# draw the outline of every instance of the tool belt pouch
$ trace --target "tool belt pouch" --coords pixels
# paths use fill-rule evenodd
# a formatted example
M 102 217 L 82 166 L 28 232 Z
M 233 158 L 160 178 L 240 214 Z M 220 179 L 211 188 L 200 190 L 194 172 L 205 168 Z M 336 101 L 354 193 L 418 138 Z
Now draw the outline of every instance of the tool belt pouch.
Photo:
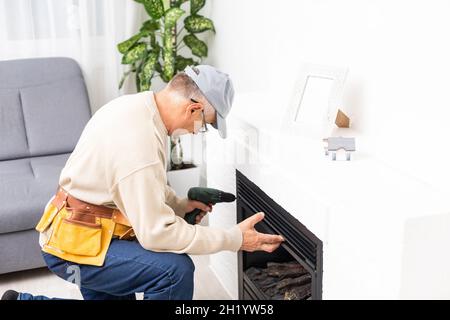
M 36 230 L 41 233 L 46 231 L 52 223 L 54 219 L 60 210 L 54 204 L 50 202 L 46 207 L 44 212 L 41 218 L 36 227 Z
M 68 210 L 66 206 L 60 212 L 53 230 L 49 243 L 50 245 L 70 254 L 93 257 L 98 255 L 101 249 L 102 231 L 101 219 L 90 214 L 85 214 Z
M 102 264 L 111 239 L 114 236 L 124 240 L 131 240 L 135 238 L 135 234 L 127 218 L 120 211 L 110 208 L 96 205 L 81 201 L 73 197 L 61 189 L 46 207 L 44 211 L 43 215 L 36 228 L 40 232 L 46 234 L 46 240 L 44 247 L 53 254 L 67 260 L 79 263 L 84 263 L 98 266 Z

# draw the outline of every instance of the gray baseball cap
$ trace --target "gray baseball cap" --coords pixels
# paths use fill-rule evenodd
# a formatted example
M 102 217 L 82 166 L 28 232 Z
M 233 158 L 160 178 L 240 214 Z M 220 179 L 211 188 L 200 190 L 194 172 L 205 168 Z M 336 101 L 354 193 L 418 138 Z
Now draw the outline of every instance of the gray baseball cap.
M 204 96 L 216 111 L 216 122 L 211 125 L 218 130 L 221 137 L 226 139 L 227 133 L 226 124 L 226 120 L 225 120 L 231 109 L 234 96 L 234 90 L 231 79 L 228 74 L 224 73 L 213 67 L 208 65 L 199 65 L 195 66 L 187 66 L 184 71 L 196 84 Z

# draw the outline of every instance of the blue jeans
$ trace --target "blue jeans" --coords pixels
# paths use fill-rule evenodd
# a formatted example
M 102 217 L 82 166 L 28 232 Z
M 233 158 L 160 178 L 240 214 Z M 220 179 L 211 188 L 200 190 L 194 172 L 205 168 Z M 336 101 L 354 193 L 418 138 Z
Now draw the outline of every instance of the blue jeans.
M 85 300 L 135 300 L 135 292 L 144 292 L 144 299 L 153 300 L 191 300 L 193 295 L 193 276 L 195 267 L 191 259 L 188 255 L 145 250 L 137 241 L 129 241 L 113 239 L 107 252 L 104 265 L 100 267 L 73 263 L 43 252 L 43 257 L 51 271 L 65 280 L 76 283 L 80 286 L 80 290 Z M 19 300 L 47 300 L 50 298 L 43 296 L 36 296 L 26 293 L 20 293 Z

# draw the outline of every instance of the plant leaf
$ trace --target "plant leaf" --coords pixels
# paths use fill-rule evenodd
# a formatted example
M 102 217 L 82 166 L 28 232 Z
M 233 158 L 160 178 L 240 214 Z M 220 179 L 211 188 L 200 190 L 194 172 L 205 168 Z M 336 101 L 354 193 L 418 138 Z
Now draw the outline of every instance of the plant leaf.
M 177 36 L 171 31 L 174 31 L 170 28 L 166 28 L 164 32 L 163 39 L 163 50 L 169 50 L 173 51 L 175 43 L 174 42 L 174 38 Z
M 127 76 L 128 75 L 124 74 L 121 79 L 119 83 L 118 89 L 120 90 L 122 87 Z
M 185 28 L 191 33 L 198 33 L 203 32 L 207 30 L 211 30 L 215 32 L 214 24 L 213 24 L 212 20 L 209 19 L 200 15 L 195 14 L 190 16 L 189 16 L 184 20 Z
M 184 35 L 183 41 L 191 50 L 193 54 L 199 57 L 206 57 L 208 54 L 208 48 L 206 44 L 206 43 L 199 39 L 193 34 L 189 34 L 185 36 Z
M 161 48 L 159 44 L 156 41 L 153 46 L 152 44 L 152 50 L 150 51 L 154 52 L 153 51 L 159 54 L 161 52 Z
M 162 67 L 159 61 L 155 64 L 155 71 L 156 71 L 161 74 L 162 74 Z
M 138 41 L 143 37 L 143 34 L 141 32 L 137 34 L 126 40 L 122 42 L 117 45 L 118 51 L 123 54 L 124 54 Z
M 190 11 L 191 15 L 194 14 L 196 14 L 200 9 L 204 7 L 206 0 L 190 0 Z
M 190 1 L 188 0 L 178 0 L 173 3 L 173 7 L 179 7 L 185 2 Z
M 172 28 L 166 28 L 164 33 L 163 44 L 163 49 L 162 58 L 163 62 L 161 78 L 166 82 L 170 81 L 173 76 L 175 72 L 175 57 L 174 53 L 175 45 L 174 40 L 176 36 L 172 32 Z
M 170 52 L 163 52 L 163 62 L 161 78 L 166 82 L 170 81 L 172 78 L 175 72 L 175 59 L 173 56 Z
M 119 83 L 119 85 L 118 89 L 120 90 L 122 87 L 127 77 L 132 71 L 133 70 L 128 70 L 130 71 L 125 72 L 122 77 Z
M 155 70 L 155 66 L 157 62 L 159 57 L 159 53 L 154 51 L 152 51 L 149 55 L 147 59 L 142 68 L 142 72 L 141 73 L 144 79 L 148 79 L 147 80 L 152 78 Z
M 151 80 L 145 81 L 140 80 L 140 87 L 139 92 L 146 91 L 148 91 L 150 88 L 151 84 Z M 140 79 L 140 76 L 139 77 Z
M 185 12 L 184 10 L 177 7 L 172 7 L 174 8 L 171 8 L 166 11 L 164 16 L 166 17 L 164 18 L 165 24 L 165 28 L 171 28 L 175 26 L 177 22 L 177 21 Z
M 176 67 L 176 71 L 183 71 L 187 66 L 194 65 L 195 63 L 195 62 L 192 58 L 188 58 L 178 55 L 176 58 L 176 64 L 175 62 Z
M 135 78 L 135 80 L 137 92 L 141 92 L 140 87 L 139 73 L 136 73 Z
M 148 55 L 148 56 L 139 74 L 140 86 L 141 91 L 149 90 L 151 85 L 151 80 L 154 74 L 155 68 L 155 66 L 158 60 L 159 54 L 159 52 L 153 51 Z
M 171 80 L 171 77 L 167 76 L 164 68 L 164 64 L 162 67 L 162 69 L 163 69 L 161 74 L 160 72 L 161 78 L 162 80 L 167 83 Z M 172 76 L 173 78 L 173 75 Z
M 126 52 L 122 59 L 122 64 L 131 64 L 142 58 L 146 53 L 147 45 L 144 43 L 136 43 L 130 50 Z
M 129 70 L 124 73 L 119 83 L 119 85 L 118 89 L 120 90 L 122 87 L 126 79 L 130 74 L 130 73 L 135 72 L 136 72 L 135 66 L 133 64 L 133 67 Z
M 164 8 L 163 1 L 161 0 L 143 0 L 144 7 L 147 12 L 152 18 L 156 20 L 161 18 L 164 14 Z
M 146 21 L 145 21 L 142 26 L 140 30 L 141 32 L 146 31 L 151 33 L 157 30 L 159 30 L 160 26 L 159 22 L 151 19 Z

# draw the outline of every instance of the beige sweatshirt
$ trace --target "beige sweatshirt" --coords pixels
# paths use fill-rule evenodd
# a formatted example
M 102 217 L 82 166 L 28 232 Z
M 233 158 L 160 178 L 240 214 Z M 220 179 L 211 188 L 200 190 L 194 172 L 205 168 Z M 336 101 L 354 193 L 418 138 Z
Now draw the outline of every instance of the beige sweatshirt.
M 62 187 L 75 197 L 90 203 L 118 208 L 127 216 L 133 227 L 139 242 L 145 249 L 162 252 L 201 254 L 208 254 L 223 250 L 238 251 L 242 242 L 242 234 L 238 226 L 227 229 L 223 229 L 189 224 L 183 219 L 187 201 L 176 196 L 173 190 L 167 184 L 166 170 L 167 158 L 166 154 L 168 133 L 158 112 L 152 91 L 122 96 L 110 102 L 98 110 L 87 124 L 74 150 L 61 173 L 59 182 Z

